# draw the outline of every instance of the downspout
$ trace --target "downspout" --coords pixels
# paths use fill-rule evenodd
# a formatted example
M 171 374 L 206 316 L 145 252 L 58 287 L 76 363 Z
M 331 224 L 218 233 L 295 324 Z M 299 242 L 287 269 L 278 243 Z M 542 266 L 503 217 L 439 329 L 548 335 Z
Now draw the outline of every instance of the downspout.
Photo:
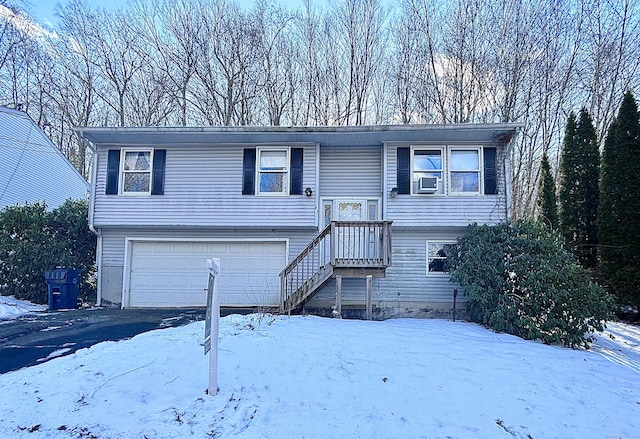
M 101 230 L 97 230 L 94 225 L 94 215 L 95 203 L 96 183 L 98 158 L 96 149 L 92 147 L 89 142 L 89 147 L 93 153 L 92 157 L 91 186 L 89 201 L 88 218 L 88 226 L 90 231 L 97 237 L 96 248 L 96 271 L 97 275 L 96 282 L 96 306 L 101 306 L 102 293 L 101 282 L 102 250 L 102 235 Z

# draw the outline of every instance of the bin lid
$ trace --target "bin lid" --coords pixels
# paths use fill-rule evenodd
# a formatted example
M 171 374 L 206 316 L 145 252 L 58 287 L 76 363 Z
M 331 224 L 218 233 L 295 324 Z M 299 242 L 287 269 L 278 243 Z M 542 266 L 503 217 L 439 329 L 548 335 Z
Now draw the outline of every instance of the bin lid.
M 45 280 L 65 280 L 68 274 L 73 277 L 76 274 L 77 270 L 73 269 L 59 268 L 49 271 L 45 271 Z

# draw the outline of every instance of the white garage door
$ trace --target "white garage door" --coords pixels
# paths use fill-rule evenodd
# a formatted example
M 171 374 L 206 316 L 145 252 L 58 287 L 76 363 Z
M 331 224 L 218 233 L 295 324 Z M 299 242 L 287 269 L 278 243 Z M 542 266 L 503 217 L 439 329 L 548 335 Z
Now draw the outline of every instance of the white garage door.
M 206 288 L 208 279 L 207 258 L 221 258 L 221 272 L 219 282 L 220 302 L 222 306 L 245 306 L 250 307 L 279 305 L 279 273 L 286 264 L 286 245 L 284 241 L 272 242 L 229 242 L 131 241 L 131 247 L 129 281 L 129 301 L 125 300 L 125 307 L 185 307 L 206 305 Z

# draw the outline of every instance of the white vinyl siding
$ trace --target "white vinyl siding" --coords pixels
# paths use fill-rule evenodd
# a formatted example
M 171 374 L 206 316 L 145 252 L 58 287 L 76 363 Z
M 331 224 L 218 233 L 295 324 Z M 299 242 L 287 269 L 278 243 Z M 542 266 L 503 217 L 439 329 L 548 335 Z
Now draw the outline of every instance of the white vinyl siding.
M 315 227 L 317 222 L 317 213 L 315 207 L 315 197 L 309 197 L 303 194 L 284 197 L 250 197 L 242 195 L 243 151 L 241 146 L 184 146 L 167 148 L 164 184 L 164 195 L 157 197 L 117 197 L 105 195 L 105 188 L 107 173 L 107 148 L 100 148 L 96 174 L 95 206 L 94 223 L 96 227 L 123 226 L 138 226 L 143 218 L 146 226 L 259 227 Z M 316 188 L 315 146 L 305 145 L 304 150 L 303 187 Z
M 16 110 L 0 107 L 0 125 L 2 132 L 0 139 L 0 209 L 12 205 L 45 201 L 48 209 L 56 209 L 68 199 L 86 200 L 90 186 L 73 166 L 27 114 Z
M 325 197 L 379 197 L 381 192 L 382 164 L 381 146 L 374 147 L 344 148 L 320 148 L 320 196 Z
M 427 259 L 425 241 L 440 242 L 455 242 L 458 237 L 464 235 L 466 228 L 442 228 L 437 230 L 410 231 L 406 230 L 401 231 L 393 230 L 392 265 L 387 269 L 385 278 L 373 279 L 373 290 L 372 297 L 374 306 L 385 308 L 390 307 L 405 306 L 400 304 L 423 304 L 430 303 L 453 304 L 453 290 L 458 289 L 458 302 L 464 301 L 461 286 L 451 282 L 448 274 L 431 275 L 427 276 L 424 263 Z M 364 306 L 364 285 L 365 279 L 343 279 L 342 299 L 345 306 L 352 305 Z M 331 306 L 335 301 L 335 280 L 331 280 L 309 303 L 309 307 L 318 306 Z

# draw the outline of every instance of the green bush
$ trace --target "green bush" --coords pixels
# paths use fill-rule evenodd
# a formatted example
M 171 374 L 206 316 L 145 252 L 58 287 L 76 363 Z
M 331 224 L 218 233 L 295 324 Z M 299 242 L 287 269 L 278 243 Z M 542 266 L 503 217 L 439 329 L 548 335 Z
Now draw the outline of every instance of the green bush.
M 469 225 L 468 234 L 461 238 L 446 257 L 452 280 L 463 286 L 468 299 L 467 306 L 471 320 L 490 327 L 496 331 L 509 333 L 527 339 L 537 339 L 550 344 L 560 343 L 570 347 L 583 346 L 588 347 L 589 340 L 584 336 L 593 331 L 602 331 L 606 321 L 612 318 L 613 299 L 598 285 L 591 280 L 588 274 L 578 263 L 575 257 L 563 247 L 563 237 L 544 225 L 527 220 L 493 226 Z
M 88 229 L 88 206 L 86 201 L 68 200 L 54 211 L 47 212 L 45 203 L 39 203 L 10 206 L 0 212 L 0 294 L 10 295 L 37 303 L 48 303 L 47 286 L 44 276 L 45 271 L 57 267 L 75 268 L 82 271 L 82 280 L 79 286 L 79 297 L 85 301 L 95 300 L 95 260 L 96 238 Z

